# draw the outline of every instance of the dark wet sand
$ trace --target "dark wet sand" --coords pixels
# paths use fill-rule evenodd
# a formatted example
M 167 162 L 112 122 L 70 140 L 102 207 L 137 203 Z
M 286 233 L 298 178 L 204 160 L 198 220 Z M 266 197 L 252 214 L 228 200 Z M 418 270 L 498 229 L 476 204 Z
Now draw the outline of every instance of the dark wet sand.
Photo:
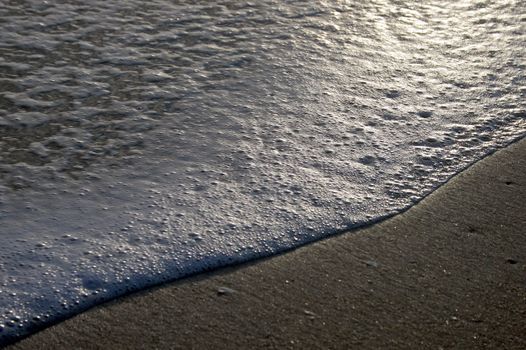
M 138 293 L 93 309 L 23 340 L 8 349 L 259 349 L 264 348 L 293 349 L 376 349 L 380 348 L 429 349 L 526 349 L 526 138 L 474 165 L 407 212 L 376 225 L 313 244 L 283 255 L 234 268 L 225 269 Z

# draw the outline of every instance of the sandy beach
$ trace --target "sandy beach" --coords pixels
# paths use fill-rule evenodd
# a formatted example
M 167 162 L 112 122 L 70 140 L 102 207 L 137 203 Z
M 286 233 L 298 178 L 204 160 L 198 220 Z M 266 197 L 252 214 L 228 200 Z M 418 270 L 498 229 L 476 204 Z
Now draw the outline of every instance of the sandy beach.
M 520 1 L 248 1 L 142 0 L 39 1 L 0 1 L 0 346 L 24 349 L 123 349 L 396 348 L 525 348 L 525 148 L 523 140 L 487 159 L 482 159 L 526 136 L 526 80 L 524 59 L 526 6 Z M 481 162 L 457 177 L 453 177 L 477 161 Z
M 378 224 L 318 242 L 279 256 L 190 278 L 137 293 L 100 306 L 40 332 L 13 345 L 7 349 L 258 349 L 266 348 L 293 349 L 376 349 L 380 348 L 421 349 L 525 349 L 526 344 L 526 141 L 524 139 L 473 165 L 406 212 Z

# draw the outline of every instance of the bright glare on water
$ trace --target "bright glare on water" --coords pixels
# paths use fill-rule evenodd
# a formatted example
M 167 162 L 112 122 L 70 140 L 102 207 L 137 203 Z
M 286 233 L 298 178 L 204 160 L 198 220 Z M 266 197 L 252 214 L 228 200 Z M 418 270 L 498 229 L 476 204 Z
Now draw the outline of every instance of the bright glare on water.
M 391 215 L 411 205 L 470 163 L 524 135 L 526 114 L 526 7 L 523 1 L 276 1 L 88 0 L 80 1 L 2 0 L 0 4 L 0 344 L 125 292 L 211 268 L 271 254 Z

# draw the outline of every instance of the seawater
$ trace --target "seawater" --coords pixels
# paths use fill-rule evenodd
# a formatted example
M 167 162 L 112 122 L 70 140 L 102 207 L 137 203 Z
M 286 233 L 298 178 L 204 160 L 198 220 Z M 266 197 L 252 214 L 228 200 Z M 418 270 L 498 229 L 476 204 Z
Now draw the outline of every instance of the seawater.
M 526 111 L 526 8 L 523 1 L 283 1 L 87 0 L 81 1 L 1 0 L 0 5 L 0 345 L 118 295 L 208 269 L 266 256 L 392 215 L 408 207 L 474 161 L 524 135 Z

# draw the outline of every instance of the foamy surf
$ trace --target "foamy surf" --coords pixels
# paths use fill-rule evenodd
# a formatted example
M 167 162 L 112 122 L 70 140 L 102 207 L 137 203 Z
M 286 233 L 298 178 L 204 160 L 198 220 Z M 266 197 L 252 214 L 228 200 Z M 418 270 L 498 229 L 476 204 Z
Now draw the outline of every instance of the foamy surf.
M 524 134 L 526 94 L 524 54 L 526 43 L 524 6 L 511 2 L 404 5 L 383 2 L 285 3 L 275 1 L 243 2 L 100 1 L 61 4 L 11 1 L 0 4 L 0 194 L 0 279 L 0 344 L 49 323 L 126 292 L 215 267 L 273 254 L 390 215 L 410 206 L 467 165 Z

